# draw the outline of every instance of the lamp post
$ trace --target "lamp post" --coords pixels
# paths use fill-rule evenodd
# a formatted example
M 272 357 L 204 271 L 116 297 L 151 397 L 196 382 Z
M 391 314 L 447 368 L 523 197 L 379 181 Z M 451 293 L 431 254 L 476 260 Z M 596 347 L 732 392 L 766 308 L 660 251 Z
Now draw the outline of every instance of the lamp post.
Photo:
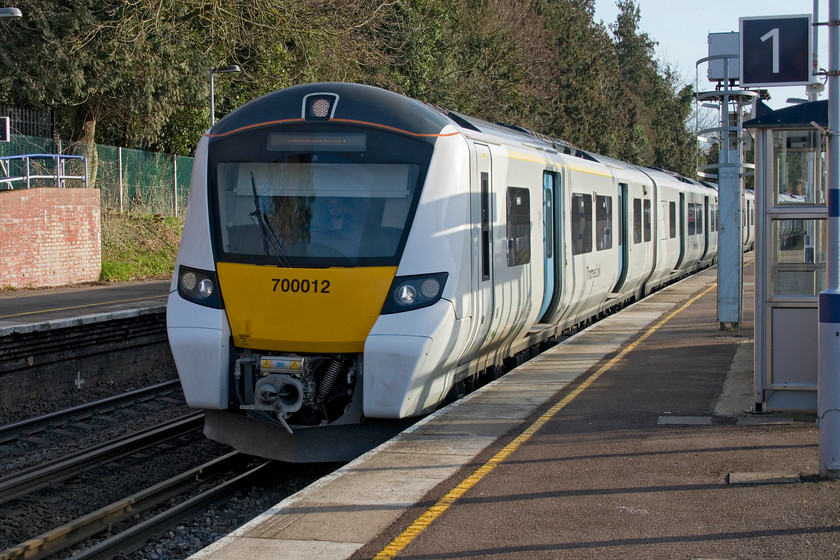
M 20 9 L 13 7 L 6 8 L 0 8 L 0 18 L 11 17 L 18 17 L 16 18 L 22 17 L 22 13 Z
M 215 121 L 214 96 L 214 74 L 221 73 L 225 73 L 240 72 L 241 70 L 238 65 L 230 65 L 217 68 L 211 67 L 209 72 L 210 80 L 210 113 L 211 111 L 210 124 L 212 128 Z

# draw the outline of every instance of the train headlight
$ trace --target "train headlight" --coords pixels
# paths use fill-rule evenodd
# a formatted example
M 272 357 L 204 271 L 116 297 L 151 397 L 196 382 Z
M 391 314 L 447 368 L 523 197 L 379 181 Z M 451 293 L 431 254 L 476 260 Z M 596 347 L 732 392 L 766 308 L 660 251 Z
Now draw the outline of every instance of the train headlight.
M 417 296 L 417 291 L 414 286 L 406 283 L 399 286 L 396 293 L 394 294 L 395 300 L 400 306 L 412 306 L 416 302 Z
M 393 282 L 387 298 L 383 306 L 382 314 L 388 314 L 422 308 L 432 305 L 440 299 L 449 273 L 445 273 L 411 276 L 396 277 Z
M 422 297 L 429 299 L 436 298 L 440 295 L 442 288 L 440 281 L 436 278 L 426 278 L 420 285 L 420 293 Z
M 338 95 L 331 93 L 316 93 L 307 95 L 304 99 L 303 115 L 306 120 L 327 120 L 333 117 L 338 100 Z
M 180 266 L 178 274 L 178 293 L 185 299 L 192 302 L 209 307 L 218 308 L 222 308 L 221 299 L 218 288 L 218 284 L 215 272 L 202 270 L 184 266 Z

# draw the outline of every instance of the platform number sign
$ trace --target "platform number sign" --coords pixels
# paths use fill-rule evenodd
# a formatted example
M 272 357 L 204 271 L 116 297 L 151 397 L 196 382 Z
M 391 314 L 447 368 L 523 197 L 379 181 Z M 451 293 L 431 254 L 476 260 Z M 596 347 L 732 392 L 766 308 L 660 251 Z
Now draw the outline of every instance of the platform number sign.
M 790 16 L 749 17 L 740 18 L 740 73 L 741 87 L 805 85 L 812 81 L 810 76 L 812 46 L 811 35 L 811 15 L 788 15 Z

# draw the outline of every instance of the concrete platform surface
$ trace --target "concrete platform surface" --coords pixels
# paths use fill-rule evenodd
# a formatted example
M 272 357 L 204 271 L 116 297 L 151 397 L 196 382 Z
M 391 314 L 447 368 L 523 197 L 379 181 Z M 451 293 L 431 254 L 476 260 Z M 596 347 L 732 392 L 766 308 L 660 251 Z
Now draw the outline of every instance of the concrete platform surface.
M 169 295 L 170 280 L 151 280 L 54 288 L 0 291 L 0 337 L 16 332 L 27 332 L 37 325 L 56 325 L 71 324 L 85 318 L 87 322 L 110 320 L 111 316 L 121 317 L 135 313 L 163 312 Z
M 484 388 L 417 423 L 407 431 L 291 497 L 191 558 L 198 560 L 320 559 L 595 558 L 827 559 L 840 557 L 840 482 L 818 479 L 818 433 L 813 415 L 752 415 L 752 278 L 745 282 L 745 319 L 738 333 L 721 332 L 716 319 L 716 272 L 714 268 L 661 291 L 574 336 Z

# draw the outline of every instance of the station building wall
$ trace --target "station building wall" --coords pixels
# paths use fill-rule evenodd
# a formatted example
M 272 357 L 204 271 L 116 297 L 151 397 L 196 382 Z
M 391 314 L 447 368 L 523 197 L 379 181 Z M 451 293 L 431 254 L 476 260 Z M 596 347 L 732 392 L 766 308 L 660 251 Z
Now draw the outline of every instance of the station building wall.
M 0 231 L 2 235 L 0 242 L 0 288 L 51 287 L 99 280 L 101 268 L 100 189 L 86 188 L 34 188 L 0 192 Z

